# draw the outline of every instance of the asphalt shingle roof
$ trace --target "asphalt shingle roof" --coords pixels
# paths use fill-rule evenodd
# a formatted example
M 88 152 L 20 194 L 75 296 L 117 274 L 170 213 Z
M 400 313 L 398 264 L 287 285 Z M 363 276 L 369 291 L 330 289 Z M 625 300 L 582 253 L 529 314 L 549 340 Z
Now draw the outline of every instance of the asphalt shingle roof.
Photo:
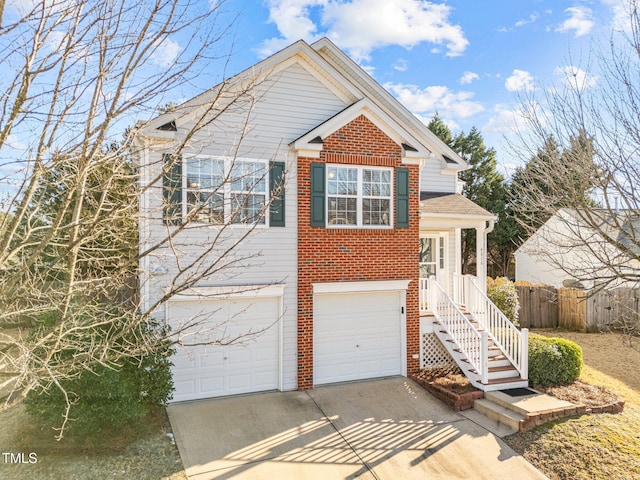
M 476 217 L 481 217 L 494 218 L 494 215 L 460 194 L 455 193 L 437 192 L 420 192 L 420 212 L 430 214 L 443 214 L 464 215 Z

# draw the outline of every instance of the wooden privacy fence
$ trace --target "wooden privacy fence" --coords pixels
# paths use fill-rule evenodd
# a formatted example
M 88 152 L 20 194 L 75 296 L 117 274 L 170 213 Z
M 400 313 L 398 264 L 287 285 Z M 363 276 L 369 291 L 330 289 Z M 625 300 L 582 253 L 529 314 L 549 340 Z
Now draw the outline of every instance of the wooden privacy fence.
M 631 326 L 635 329 L 640 328 L 640 289 L 624 288 L 619 288 L 594 292 L 570 288 L 557 288 L 546 285 L 532 285 L 526 282 L 515 282 L 520 304 L 519 323 L 523 328 L 554 328 L 558 327 L 570 330 L 587 331 L 596 331 L 606 328 L 623 328 L 627 329 Z
M 520 305 L 519 318 L 520 326 L 524 328 L 554 328 L 558 326 L 557 291 L 554 287 L 543 285 L 521 285 L 519 281 L 516 285 Z
M 570 330 L 584 331 L 587 314 L 587 296 L 584 290 L 569 288 L 560 288 L 558 291 L 558 327 Z

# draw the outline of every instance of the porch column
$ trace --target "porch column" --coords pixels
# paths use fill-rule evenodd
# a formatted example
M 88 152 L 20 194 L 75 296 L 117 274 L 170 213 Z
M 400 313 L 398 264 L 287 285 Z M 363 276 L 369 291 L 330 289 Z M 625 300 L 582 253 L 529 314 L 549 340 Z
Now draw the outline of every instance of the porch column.
M 493 229 L 495 224 L 494 220 L 489 220 L 488 225 L 483 221 L 483 225 L 475 228 L 476 232 L 476 270 L 478 281 L 478 286 L 486 293 L 487 262 L 487 236 Z
M 484 226 L 475 228 L 476 234 L 476 270 L 478 287 L 484 292 L 486 292 L 487 258 L 486 247 L 486 235 Z

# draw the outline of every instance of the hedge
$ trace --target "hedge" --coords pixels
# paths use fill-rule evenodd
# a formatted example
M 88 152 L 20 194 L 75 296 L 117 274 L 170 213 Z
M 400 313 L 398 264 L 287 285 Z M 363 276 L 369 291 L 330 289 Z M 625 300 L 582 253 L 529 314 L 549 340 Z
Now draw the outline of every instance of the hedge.
M 574 342 L 561 338 L 550 338 L 532 333 L 529 337 L 529 381 L 534 386 L 538 385 L 544 387 L 569 384 L 577 379 L 581 372 L 583 364 L 582 348 Z

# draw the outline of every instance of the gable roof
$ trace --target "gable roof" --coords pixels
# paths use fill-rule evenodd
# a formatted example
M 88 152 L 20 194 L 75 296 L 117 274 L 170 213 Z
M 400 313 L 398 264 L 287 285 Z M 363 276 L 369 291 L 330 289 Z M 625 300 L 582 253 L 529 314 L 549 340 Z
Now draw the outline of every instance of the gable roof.
M 322 148 L 322 139 L 331 134 L 360 115 L 364 115 L 375 125 L 389 137 L 399 145 L 403 147 L 404 157 L 427 158 L 433 156 L 432 151 L 427 148 L 403 126 L 367 98 L 365 98 L 354 103 L 319 125 L 307 132 L 289 144 L 296 150 L 308 150 L 320 152 Z
M 366 112 L 367 117 L 384 131 L 398 143 L 407 145 L 404 151 L 408 157 L 440 159 L 442 169 L 461 170 L 468 168 L 467 163 L 434 134 L 423 123 L 359 66 L 329 40 L 324 38 L 310 45 L 302 40 L 298 41 L 245 70 L 178 106 L 172 111 L 159 116 L 145 123 L 141 128 L 144 135 L 156 138 L 173 138 L 175 131 L 161 128 L 174 121 L 178 126 L 187 119 L 193 118 L 205 111 L 214 102 L 220 100 L 219 96 L 226 88 L 256 82 L 260 78 L 265 78 L 296 61 L 301 62 L 329 88 L 349 106 L 337 115 L 342 119 L 359 112 Z M 323 136 L 318 133 L 311 135 L 315 129 L 292 142 L 298 145 Z M 319 133 L 333 126 L 330 119 L 317 127 Z
M 622 209 L 617 211 L 595 208 L 597 209 L 590 210 L 598 215 L 594 218 L 600 220 L 599 225 L 595 229 L 583 223 L 579 223 L 580 219 L 574 209 L 566 208 L 560 208 L 526 240 L 518 247 L 514 253 L 525 252 L 529 245 L 538 241 L 538 237 L 543 236 L 544 232 L 549 229 L 551 224 L 558 221 L 573 221 L 575 225 L 580 225 L 580 228 L 594 232 L 594 234 L 600 229 L 621 245 L 632 253 L 636 255 L 640 254 L 640 247 L 633 241 L 638 239 L 640 231 L 640 212 L 633 210 Z
M 455 216 L 473 217 L 478 219 L 491 220 L 495 220 L 496 216 L 460 194 L 456 193 L 434 192 L 420 192 L 420 210 L 421 216 L 432 216 L 430 217 L 444 216 L 448 217 Z

